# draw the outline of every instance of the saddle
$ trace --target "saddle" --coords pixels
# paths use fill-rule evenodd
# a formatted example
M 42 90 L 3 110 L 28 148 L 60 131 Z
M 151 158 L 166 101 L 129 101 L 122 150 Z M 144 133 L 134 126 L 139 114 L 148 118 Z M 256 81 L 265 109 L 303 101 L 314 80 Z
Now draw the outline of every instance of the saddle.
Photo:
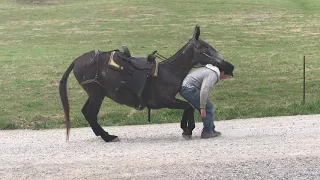
M 115 51 L 111 54 L 109 62 L 110 67 L 116 68 L 121 71 L 122 79 L 116 89 L 116 91 L 122 92 L 120 91 L 125 88 L 135 95 L 137 100 L 136 108 L 141 109 L 145 108 L 143 101 L 142 97 L 141 97 L 146 85 L 147 79 L 150 76 L 157 76 L 157 64 L 155 60 L 155 56 L 149 55 L 147 58 L 143 57 L 137 57 L 131 56 L 129 49 L 125 46 L 122 46 L 124 52 Z

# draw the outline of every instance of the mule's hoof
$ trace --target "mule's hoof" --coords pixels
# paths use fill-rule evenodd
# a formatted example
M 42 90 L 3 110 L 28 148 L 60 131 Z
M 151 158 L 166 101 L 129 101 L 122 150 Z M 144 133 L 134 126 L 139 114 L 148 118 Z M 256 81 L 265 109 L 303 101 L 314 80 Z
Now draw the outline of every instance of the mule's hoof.
M 192 135 L 190 135 L 182 134 L 183 138 L 187 140 L 192 139 Z
M 120 142 L 120 140 L 117 136 L 116 138 L 115 138 L 110 142 Z
M 184 131 L 182 134 L 183 138 L 188 140 L 192 138 L 192 133 L 189 132 L 191 131 Z
M 107 134 L 103 135 L 101 135 L 101 138 L 106 142 L 116 142 L 120 141 L 118 137 L 118 136 L 111 135 Z

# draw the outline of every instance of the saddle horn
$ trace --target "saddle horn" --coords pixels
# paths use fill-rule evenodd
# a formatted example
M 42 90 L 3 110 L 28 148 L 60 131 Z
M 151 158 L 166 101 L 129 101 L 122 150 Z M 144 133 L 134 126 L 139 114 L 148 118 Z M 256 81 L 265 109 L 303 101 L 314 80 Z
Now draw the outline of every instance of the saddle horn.
M 148 55 L 147 60 L 149 62 L 154 62 L 156 58 L 156 55 L 155 55 L 157 51 L 154 51 L 154 52 Z
M 124 45 L 122 45 L 122 48 L 124 52 L 124 54 L 128 56 L 129 57 L 131 57 L 131 54 L 128 48 Z

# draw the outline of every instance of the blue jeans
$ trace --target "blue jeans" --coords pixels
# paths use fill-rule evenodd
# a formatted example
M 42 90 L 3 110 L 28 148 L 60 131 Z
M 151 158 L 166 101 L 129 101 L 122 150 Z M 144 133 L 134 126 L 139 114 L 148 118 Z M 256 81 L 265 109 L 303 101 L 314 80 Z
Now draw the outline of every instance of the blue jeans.
M 181 90 L 180 91 L 180 95 L 184 98 L 197 109 L 200 111 L 200 90 L 195 87 L 188 87 L 182 86 Z M 206 133 L 212 134 L 215 127 L 213 122 L 214 120 L 214 107 L 211 101 L 208 98 L 206 106 L 206 117 L 204 118 L 202 118 L 203 126 L 203 131 Z

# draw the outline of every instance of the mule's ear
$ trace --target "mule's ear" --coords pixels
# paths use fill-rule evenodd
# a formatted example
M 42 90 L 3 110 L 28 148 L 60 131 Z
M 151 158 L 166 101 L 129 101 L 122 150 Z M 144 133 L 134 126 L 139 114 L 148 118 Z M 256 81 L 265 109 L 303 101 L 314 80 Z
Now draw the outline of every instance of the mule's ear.
M 199 26 L 195 26 L 194 34 L 193 35 L 193 39 L 198 40 L 200 35 L 200 27 Z
M 122 45 L 122 48 L 124 52 L 124 54 L 128 56 L 128 57 L 132 57 L 131 56 L 129 49 L 124 45 Z

